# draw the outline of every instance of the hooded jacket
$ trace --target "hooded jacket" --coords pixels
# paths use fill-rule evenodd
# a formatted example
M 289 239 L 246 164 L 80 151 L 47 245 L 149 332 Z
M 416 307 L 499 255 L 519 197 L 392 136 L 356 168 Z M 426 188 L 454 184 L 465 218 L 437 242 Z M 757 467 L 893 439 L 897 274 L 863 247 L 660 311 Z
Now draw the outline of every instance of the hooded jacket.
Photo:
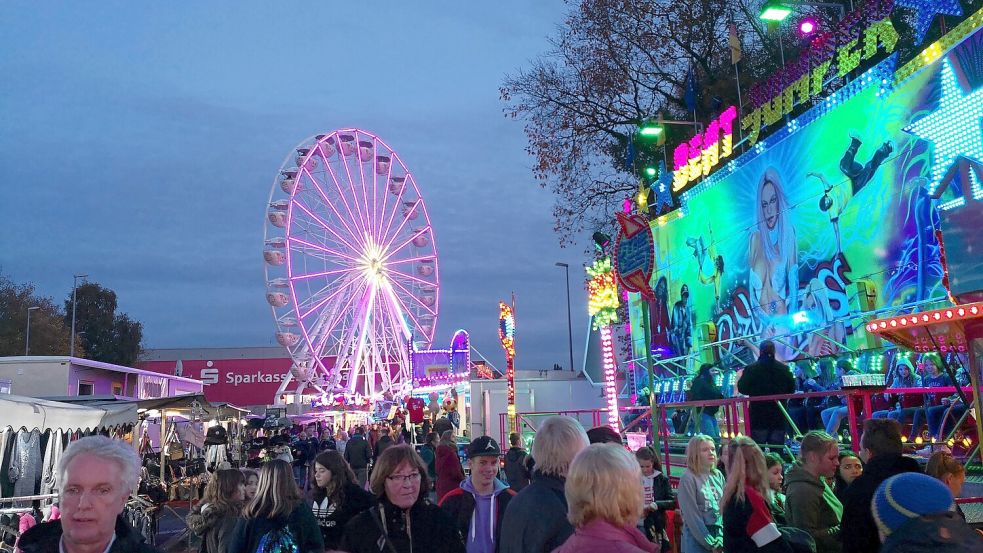
M 560 546 L 573 534 L 574 529 L 567 517 L 567 504 L 564 492 L 565 479 L 535 470 L 530 484 L 511 500 L 502 520 L 502 531 L 498 549 L 502 553 L 548 553 Z
M 865 467 L 863 474 L 846 488 L 841 531 L 841 536 L 844 553 L 877 553 L 881 546 L 877 529 L 871 510 L 871 504 L 876 490 L 881 483 L 892 476 L 906 472 L 922 472 L 916 460 L 900 455 L 886 455 L 872 458 Z
M 22 535 L 19 542 L 19 548 L 25 553 L 47 553 L 58 552 L 63 531 L 61 519 L 35 525 Z M 115 539 L 109 551 L 111 553 L 159 553 L 157 549 L 146 543 L 143 537 L 124 521 L 122 517 L 117 517 L 115 531 Z
M 473 486 L 470 477 L 461 483 L 460 487 L 447 493 L 439 502 L 439 506 L 456 519 L 458 529 L 464 538 L 468 553 L 491 553 L 497 551 L 501 529 L 501 525 L 507 506 L 516 492 L 499 480 L 495 478 L 493 492 L 487 496 L 480 496 Z
M 808 472 L 802 465 L 796 464 L 786 475 L 787 489 L 785 505 L 785 512 L 788 524 L 806 531 L 815 539 L 818 553 L 840 553 L 842 549 L 840 538 L 840 527 L 844 508 L 831 488 L 817 477 Z

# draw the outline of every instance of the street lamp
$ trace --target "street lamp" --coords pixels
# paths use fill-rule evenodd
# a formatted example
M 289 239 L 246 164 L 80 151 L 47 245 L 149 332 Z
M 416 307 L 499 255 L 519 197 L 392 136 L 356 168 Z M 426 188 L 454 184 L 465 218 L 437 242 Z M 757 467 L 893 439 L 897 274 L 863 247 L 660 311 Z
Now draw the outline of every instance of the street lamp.
M 30 331 L 31 312 L 40 308 L 39 306 L 28 307 L 27 312 L 26 337 L 25 348 L 25 356 L 29 356 Z
M 74 357 L 75 336 L 76 336 L 75 330 L 76 324 L 76 300 L 77 282 L 79 278 L 86 278 L 88 274 L 83 274 L 79 275 L 73 275 L 72 311 L 71 331 L 70 342 L 70 357 Z
M 569 359 L 571 372 L 574 372 L 574 365 L 572 343 L 572 326 L 571 307 L 570 294 L 569 271 L 569 264 L 556 261 L 555 266 L 564 268 L 566 274 L 567 296 L 568 326 Z
M 760 20 L 776 23 L 781 23 L 791 14 L 794 8 L 800 6 L 811 7 L 834 8 L 839 10 L 841 20 L 845 15 L 845 6 L 839 3 L 804 0 L 793 1 L 789 0 L 769 0 L 762 6 L 759 16 Z

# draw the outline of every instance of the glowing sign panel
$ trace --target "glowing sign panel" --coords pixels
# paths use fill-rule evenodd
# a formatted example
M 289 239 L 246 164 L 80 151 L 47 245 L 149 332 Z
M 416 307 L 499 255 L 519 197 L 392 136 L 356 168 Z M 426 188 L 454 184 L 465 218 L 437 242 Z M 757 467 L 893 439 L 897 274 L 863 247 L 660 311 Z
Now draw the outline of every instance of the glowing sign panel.
M 680 144 L 674 151 L 673 156 L 674 168 L 672 192 L 680 193 L 691 183 L 703 176 L 707 176 L 722 160 L 731 156 L 733 152 L 733 138 L 734 122 L 737 118 L 737 110 L 736 106 L 730 106 L 716 119 L 710 123 L 704 133 L 695 135 L 688 143 Z

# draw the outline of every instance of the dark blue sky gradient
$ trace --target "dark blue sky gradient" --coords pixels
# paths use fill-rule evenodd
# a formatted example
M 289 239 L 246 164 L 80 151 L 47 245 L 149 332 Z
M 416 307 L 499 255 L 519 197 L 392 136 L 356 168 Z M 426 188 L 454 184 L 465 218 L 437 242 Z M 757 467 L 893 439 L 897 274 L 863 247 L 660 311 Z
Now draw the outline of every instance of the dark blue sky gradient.
M 571 263 L 576 364 L 580 364 L 587 321 L 581 245 L 561 250 L 552 229 L 551 196 L 533 181 L 521 123 L 503 117 L 498 92 L 504 73 L 516 71 L 549 48 L 546 38 L 561 23 L 566 7 L 558 0 L 531 2 L 210 2 L 154 3 L 110 2 L 2 2 L 0 15 L 0 197 L 6 216 L 0 235 L 0 269 L 16 282 L 34 282 L 41 293 L 60 300 L 70 291 L 73 273 L 82 273 L 119 293 L 120 308 L 144 323 L 146 347 L 219 347 L 273 344 L 274 325 L 264 297 L 262 242 L 266 202 L 275 172 L 291 147 L 309 135 L 351 125 L 377 133 L 398 152 L 417 178 L 431 213 L 441 259 L 442 303 L 436 344 L 448 343 L 455 328 L 468 328 L 478 349 L 501 367 L 503 356 L 497 341 L 497 300 L 517 292 L 519 369 L 568 365 L 565 290 L 559 260 Z

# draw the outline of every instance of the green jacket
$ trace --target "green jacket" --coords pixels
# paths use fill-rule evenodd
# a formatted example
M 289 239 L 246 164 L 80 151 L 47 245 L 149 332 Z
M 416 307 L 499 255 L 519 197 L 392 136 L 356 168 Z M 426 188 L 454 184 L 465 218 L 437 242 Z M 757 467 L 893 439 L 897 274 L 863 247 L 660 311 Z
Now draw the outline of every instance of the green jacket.
M 841 553 L 842 547 L 839 536 L 843 507 L 831 488 L 824 482 L 804 469 L 801 465 L 797 464 L 787 474 L 786 514 L 789 525 L 807 531 L 815 539 L 818 553 Z

